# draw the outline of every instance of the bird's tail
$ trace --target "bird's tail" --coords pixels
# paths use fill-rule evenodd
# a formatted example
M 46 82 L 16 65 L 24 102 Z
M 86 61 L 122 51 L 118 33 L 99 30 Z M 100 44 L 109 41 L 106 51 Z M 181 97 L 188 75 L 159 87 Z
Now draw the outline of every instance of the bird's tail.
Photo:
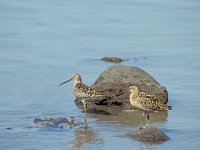
M 172 108 L 172 106 L 168 106 L 168 110 L 171 110 Z

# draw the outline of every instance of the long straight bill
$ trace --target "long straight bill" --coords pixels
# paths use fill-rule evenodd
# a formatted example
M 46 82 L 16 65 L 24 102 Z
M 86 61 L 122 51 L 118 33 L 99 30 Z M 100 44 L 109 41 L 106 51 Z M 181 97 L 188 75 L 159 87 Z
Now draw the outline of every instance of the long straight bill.
M 66 81 L 65 81 L 58 86 L 60 86 L 72 80 L 72 78 L 70 79 Z

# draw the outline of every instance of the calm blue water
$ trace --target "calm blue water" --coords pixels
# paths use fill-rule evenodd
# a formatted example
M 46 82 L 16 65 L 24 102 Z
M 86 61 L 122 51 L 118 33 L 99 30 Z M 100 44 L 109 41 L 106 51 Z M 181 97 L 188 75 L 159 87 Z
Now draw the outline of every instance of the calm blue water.
M 43 0 L 39 1 L 29 0 L 0 0 L 0 36 L 0 149 L 14 149 L 18 150 L 35 149 L 46 149 L 50 150 L 69 149 L 95 149 L 104 150 L 113 149 L 117 150 L 126 149 L 199 149 L 200 143 L 200 117 L 198 116 L 200 105 L 199 99 L 200 95 L 200 24 L 200 2 L 196 0 L 169 0 L 165 2 L 158 0 L 147 1 L 143 0 L 102 0 L 100 1 L 88 0 L 83 1 L 79 0 L 70 1 L 64 0 Z M 75 116 L 82 121 L 82 112 L 75 106 L 71 83 L 64 87 L 56 87 L 59 83 L 67 79 L 75 72 L 79 72 L 82 76 L 85 84 L 92 85 L 101 72 L 111 65 L 111 64 L 100 61 L 103 56 L 115 56 L 128 59 L 130 60 L 121 64 L 140 67 L 149 73 L 160 83 L 166 87 L 169 93 L 169 105 L 173 105 L 173 110 L 169 112 L 166 121 L 160 123 L 152 122 L 153 125 L 158 127 L 170 136 L 171 140 L 160 145 L 150 145 L 126 138 L 120 137 L 136 127 L 115 118 L 101 118 L 102 116 L 88 114 L 88 124 L 90 128 L 86 131 L 80 128 L 61 130 L 26 128 L 33 125 L 33 121 L 35 117 L 57 116 Z M 13 130 L 6 130 L 7 126 Z M 141 59 L 135 61 L 136 57 Z

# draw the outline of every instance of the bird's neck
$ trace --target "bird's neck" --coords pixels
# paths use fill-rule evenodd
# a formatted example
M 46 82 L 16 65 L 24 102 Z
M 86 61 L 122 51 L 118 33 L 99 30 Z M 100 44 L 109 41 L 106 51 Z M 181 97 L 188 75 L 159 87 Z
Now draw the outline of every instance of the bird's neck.
M 130 97 L 130 102 L 133 107 L 135 105 L 138 94 L 134 93 L 136 92 L 131 92 Z
M 78 83 L 82 83 L 81 79 L 78 79 L 74 81 L 74 88 Z
M 131 93 L 131 97 L 137 97 L 138 96 L 138 92 L 134 91 L 132 92 Z

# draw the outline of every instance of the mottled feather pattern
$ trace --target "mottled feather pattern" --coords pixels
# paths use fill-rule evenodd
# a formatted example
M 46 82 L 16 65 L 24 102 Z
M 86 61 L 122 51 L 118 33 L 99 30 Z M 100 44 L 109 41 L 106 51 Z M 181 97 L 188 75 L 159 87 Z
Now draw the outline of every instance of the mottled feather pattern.
M 74 95 L 78 97 L 95 97 L 102 96 L 102 95 L 94 90 L 87 86 L 82 83 L 77 83 L 74 88 Z
M 143 92 L 142 92 L 138 95 L 137 99 L 141 104 L 143 107 L 143 109 L 148 110 L 169 110 L 168 106 L 165 104 L 161 102 L 157 99 L 151 95 L 149 95 Z

